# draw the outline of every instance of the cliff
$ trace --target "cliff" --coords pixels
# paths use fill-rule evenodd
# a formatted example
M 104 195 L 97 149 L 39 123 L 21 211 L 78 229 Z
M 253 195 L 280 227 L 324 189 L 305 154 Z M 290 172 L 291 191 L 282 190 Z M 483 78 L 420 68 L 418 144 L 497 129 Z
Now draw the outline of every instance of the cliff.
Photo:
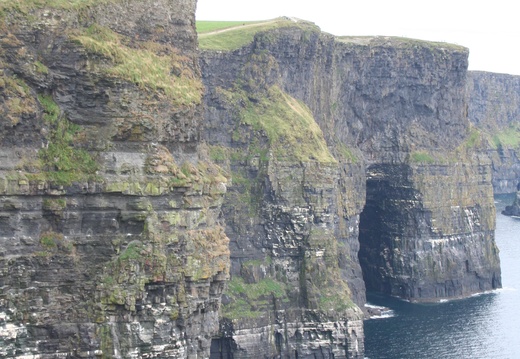
M 199 142 L 199 130 L 202 117 L 202 86 L 197 59 L 197 46 L 194 20 L 195 0 L 157 1 L 92 1 L 5 2 L 1 3 L 0 68 L 1 105 L 0 128 L 0 283 L 0 357 L 53 357 L 112 358 L 172 357 L 179 358 L 208 357 L 211 337 L 218 331 L 218 313 L 222 289 L 228 278 L 229 264 L 228 241 L 219 218 L 221 201 L 227 182 L 220 169 L 209 160 Z
M 227 234 L 230 240 L 232 278 L 224 296 L 221 326 L 222 338 L 214 341 L 212 357 L 254 358 L 282 356 L 307 358 L 314 357 L 358 358 L 363 356 L 363 314 L 359 307 L 365 303 L 365 291 L 357 255 L 359 214 L 364 203 L 364 196 L 358 195 L 365 191 L 362 164 L 346 146 L 328 147 L 324 134 L 308 105 L 283 89 L 284 83 L 278 80 L 283 70 L 291 71 L 297 68 L 299 57 L 290 58 L 284 66 L 275 56 L 279 51 L 263 48 L 256 49 L 257 41 L 235 52 L 204 52 L 201 58 L 203 77 L 207 90 L 205 97 L 206 109 L 203 137 L 207 140 L 214 160 L 230 171 L 232 179 L 223 207 Z M 312 46 L 319 35 L 318 29 L 307 23 L 294 25 L 291 21 L 282 20 L 277 26 L 300 37 L 300 30 L 312 37 Z M 259 41 L 278 37 L 277 32 L 265 34 Z M 297 42 L 287 44 L 297 52 L 301 43 Z M 307 82 L 299 84 L 307 92 Z M 315 51 L 310 56 L 319 57 Z
M 231 252 L 231 282 L 223 297 L 221 338 L 213 342 L 212 357 L 270 357 L 282 354 L 288 357 L 361 357 L 360 330 L 350 331 L 358 322 L 357 307 L 364 305 L 364 285 L 360 281 L 360 265 L 367 288 L 418 302 L 465 296 L 500 286 L 500 266 L 494 238 L 495 213 L 491 183 L 491 163 L 485 152 L 485 142 L 477 131 L 472 131 L 467 116 L 466 79 L 468 49 L 453 45 L 394 38 L 337 38 L 321 32 L 313 24 L 294 19 L 277 20 L 199 34 L 206 109 L 203 135 L 212 150 L 213 159 L 230 171 L 232 180 L 223 205 Z M 319 323 L 332 323 L 335 331 Z M 350 301 L 339 295 L 345 292 Z
M 468 75 L 469 117 L 471 122 L 488 138 L 488 155 L 492 161 L 493 173 L 493 185 L 495 193 L 511 193 L 516 191 L 517 185 L 520 181 L 520 161 L 519 157 L 520 141 L 520 76 L 482 72 L 470 71 Z
M 207 358 L 363 358 L 363 324 L 366 287 L 419 302 L 464 296 L 500 286 L 500 268 L 494 238 L 494 208 L 486 137 L 471 128 L 467 117 L 466 74 L 468 49 L 452 45 L 394 38 L 339 38 L 323 33 L 311 23 L 287 18 L 200 34 L 198 53 L 194 14 L 195 0 L 139 0 L 26 1 L 0 4 L 0 105 L 0 284 L 0 355 L 4 357 Z

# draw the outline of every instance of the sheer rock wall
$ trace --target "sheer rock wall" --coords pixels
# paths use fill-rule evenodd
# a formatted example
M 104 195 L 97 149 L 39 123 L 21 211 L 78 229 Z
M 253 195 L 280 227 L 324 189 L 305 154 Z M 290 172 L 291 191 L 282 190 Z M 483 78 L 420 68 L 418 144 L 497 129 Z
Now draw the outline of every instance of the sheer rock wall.
M 214 341 L 212 357 L 267 357 L 281 354 L 290 357 L 355 357 L 362 354 L 350 351 L 358 341 L 352 335 L 341 353 L 334 350 L 338 337 L 334 333 L 327 344 L 323 343 L 324 332 L 318 330 L 310 341 L 300 342 L 305 332 L 288 330 L 300 322 L 306 328 L 313 322 L 327 321 L 357 323 L 355 312 L 343 318 L 338 310 L 322 319 L 323 309 L 315 305 L 313 297 L 327 292 L 329 287 L 344 287 L 354 303 L 361 308 L 364 303 L 364 286 L 360 279 L 360 263 L 367 288 L 415 301 L 431 301 L 468 295 L 500 286 L 500 269 L 497 249 L 494 243 L 494 207 L 491 183 L 491 165 L 479 134 L 471 130 L 467 116 L 466 75 L 468 50 L 458 46 L 392 38 L 338 38 L 322 33 L 314 26 L 296 21 L 295 25 L 257 33 L 251 43 L 230 51 L 202 51 L 201 58 L 206 107 L 204 136 L 212 149 L 214 158 L 222 158 L 221 165 L 229 170 L 233 180 L 224 202 L 226 230 L 231 242 L 232 280 L 223 300 L 221 338 Z M 298 118 L 302 106 L 308 107 L 313 123 L 318 125 L 331 158 L 314 149 L 314 156 L 306 154 L 303 144 L 313 138 L 308 126 L 294 124 L 287 118 Z M 246 294 L 272 278 L 290 300 L 279 303 L 276 290 L 256 296 Z M 318 261 L 317 273 L 329 271 L 332 281 L 318 280 L 306 259 L 324 255 L 324 262 Z M 286 120 L 278 123 L 280 97 L 290 108 Z M 308 350 L 320 342 L 321 352 Z M 281 124 L 290 124 L 292 129 L 285 133 Z M 341 250 L 335 252 L 327 242 Z
M 519 157 L 520 135 L 520 76 L 474 71 L 469 71 L 468 76 L 469 120 L 488 137 L 488 154 L 492 162 L 493 174 L 493 186 L 495 193 L 514 193 L 520 180 L 520 161 Z
M 195 0 L 130 1 L 94 1 L 71 4 L 64 2 L 54 7 L 30 7 L 22 2 L 2 5 L 2 27 L 0 54 L 3 115 L 0 119 L 0 283 L 0 357 L 51 358 L 61 357 L 110 358 L 172 357 L 179 358 L 209 357 L 211 337 L 218 331 L 218 316 L 221 294 L 229 272 L 229 246 L 220 218 L 220 208 L 227 181 L 220 169 L 204 156 L 204 148 L 199 145 L 199 129 L 202 118 L 200 75 L 194 22 Z

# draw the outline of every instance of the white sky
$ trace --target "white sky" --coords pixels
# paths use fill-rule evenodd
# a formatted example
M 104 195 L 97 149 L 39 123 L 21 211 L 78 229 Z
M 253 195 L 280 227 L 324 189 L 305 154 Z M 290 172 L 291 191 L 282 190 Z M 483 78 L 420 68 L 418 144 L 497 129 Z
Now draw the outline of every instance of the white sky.
M 439 0 L 431 1 L 409 0 L 251 0 L 198 0 L 197 11 L 197 20 L 223 20 L 244 21 L 272 19 L 281 16 L 290 16 L 312 21 L 324 31 L 336 35 L 377 35 L 400 36 L 435 41 L 450 42 L 470 48 L 469 69 L 520 75 L 520 0 Z

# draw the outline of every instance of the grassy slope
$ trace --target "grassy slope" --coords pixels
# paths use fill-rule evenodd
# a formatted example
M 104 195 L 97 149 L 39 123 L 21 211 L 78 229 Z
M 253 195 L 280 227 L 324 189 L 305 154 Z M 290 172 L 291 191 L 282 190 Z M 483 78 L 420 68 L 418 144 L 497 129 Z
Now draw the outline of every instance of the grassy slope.
M 257 23 L 259 22 L 243 21 L 197 21 L 196 26 L 197 32 L 200 34 L 233 28 Z
M 199 30 L 199 47 L 204 50 L 216 50 L 231 51 L 242 47 L 253 41 L 254 37 L 257 33 L 278 28 L 296 27 L 313 31 L 319 31 L 319 28 L 310 22 L 302 21 L 295 21 L 285 18 L 279 18 L 262 22 L 254 22 L 248 23 L 240 22 L 236 25 L 230 27 L 230 22 L 215 22 L 211 25 L 206 22 L 197 22 L 197 29 L 206 29 L 203 33 Z M 212 26 L 213 30 L 209 30 Z
M 0 0 L 0 14 L 6 11 L 13 10 L 22 12 L 26 13 L 33 9 L 44 8 L 69 9 L 79 9 L 98 4 L 106 3 L 114 0 Z
M 113 62 L 114 66 L 106 70 L 109 75 L 127 80 L 134 83 L 143 88 L 164 93 L 175 105 L 182 105 L 197 104 L 201 102 L 202 86 L 200 81 L 192 71 L 185 63 L 189 63 L 189 59 L 176 55 L 174 51 L 165 45 L 150 43 L 141 43 L 138 49 L 127 46 L 123 37 L 107 28 L 94 25 L 73 38 L 89 51 L 95 54 L 101 54 Z M 171 74 L 174 68 L 178 76 Z M 161 53 L 169 53 L 169 55 L 161 55 Z
M 336 37 L 337 41 L 347 44 L 350 44 L 366 46 L 390 46 L 399 48 L 425 47 L 430 48 L 442 48 L 454 51 L 467 51 L 467 48 L 454 44 L 442 42 L 436 42 L 403 37 L 387 36 L 340 36 Z
M 293 98 L 275 86 L 270 88 L 267 94 L 259 98 L 254 102 L 249 100 L 246 93 L 239 90 L 227 93 L 229 100 L 238 106 L 243 122 L 252 126 L 255 130 L 264 131 L 269 139 L 274 156 L 279 159 L 290 159 L 304 162 L 313 160 L 324 163 L 335 163 L 336 161 L 329 151 L 321 130 L 315 121 L 309 109 L 302 103 Z

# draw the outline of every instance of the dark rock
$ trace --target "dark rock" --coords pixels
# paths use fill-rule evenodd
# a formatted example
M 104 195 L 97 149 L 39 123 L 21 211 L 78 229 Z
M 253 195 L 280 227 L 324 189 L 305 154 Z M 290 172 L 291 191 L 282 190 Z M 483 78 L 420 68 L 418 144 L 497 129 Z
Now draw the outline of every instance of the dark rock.
M 503 209 L 502 214 L 509 216 L 511 216 L 520 217 L 520 191 L 518 191 L 512 205 L 508 206 L 506 206 L 504 210 Z
M 342 331 L 327 336 L 328 326 L 320 328 L 320 323 L 330 322 L 342 329 L 344 315 L 324 311 L 318 304 L 333 287 L 342 288 L 359 308 L 364 305 L 364 285 L 360 278 L 360 261 L 367 287 L 415 301 L 436 301 L 442 298 L 463 296 L 500 286 L 500 267 L 494 239 L 494 207 L 491 183 L 491 166 L 484 147 L 473 141 L 466 112 L 466 89 L 467 49 L 458 46 L 392 38 L 337 38 L 319 32 L 313 25 L 297 24 L 257 34 L 251 43 L 232 51 L 203 51 L 200 60 L 206 91 L 206 124 L 202 134 L 216 155 L 226 153 L 221 163 L 232 173 L 233 180 L 223 205 L 227 232 L 231 242 L 232 279 L 226 294 L 231 300 L 223 307 L 223 317 L 235 324 L 215 342 L 238 357 L 307 356 L 334 353 L 334 357 L 361 357 L 361 346 L 354 350 L 362 333 L 358 328 L 347 329 L 347 355 L 335 346 Z M 275 122 L 278 114 L 262 110 L 269 106 L 284 107 L 275 101 L 277 96 L 290 104 L 295 98 L 308 106 L 314 123 L 319 125 L 328 151 L 335 160 L 325 165 L 327 156 L 305 156 L 302 144 L 311 147 L 310 135 L 304 139 L 297 134 L 310 133 L 311 124 L 294 125 L 292 132 L 283 132 L 282 124 Z M 280 302 L 277 297 L 247 295 L 270 280 L 275 281 L 288 299 Z M 286 331 L 282 328 L 298 328 L 301 316 L 305 316 L 304 330 Z M 356 323 L 356 316 L 351 312 L 346 326 Z M 294 107 L 286 112 L 297 118 Z
M 200 73 L 198 68 L 193 0 L 159 1 L 131 1 L 123 2 L 96 2 L 91 6 L 56 4 L 54 8 L 18 2 L 13 8 L 2 6 L 1 63 L 0 171 L 0 357 L 37 356 L 43 358 L 68 357 L 91 358 L 165 357 L 188 358 L 209 356 L 211 337 L 217 334 L 220 299 L 229 271 L 228 240 L 221 226 L 220 207 L 227 180 L 199 147 L 199 128 L 202 118 Z M 180 78 L 165 67 L 163 77 L 171 83 L 187 80 L 181 92 L 159 86 L 132 66 L 133 61 L 163 59 L 179 52 L 183 56 L 170 66 L 182 68 Z M 118 54 L 113 57 L 102 48 L 109 45 Z
M 520 118 L 520 76 L 474 71 L 469 71 L 468 76 L 468 92 L 469 100 L 468 115 L 471 122 L 484 134 L 487 141 L 488 155 L 492 159 L 493 178 L 493 185 L 495 193 L 512 193 L 519 190 L 517 186 L 520 175 L 520 157 L 519 153 L 520 137 L 518 122 Z

